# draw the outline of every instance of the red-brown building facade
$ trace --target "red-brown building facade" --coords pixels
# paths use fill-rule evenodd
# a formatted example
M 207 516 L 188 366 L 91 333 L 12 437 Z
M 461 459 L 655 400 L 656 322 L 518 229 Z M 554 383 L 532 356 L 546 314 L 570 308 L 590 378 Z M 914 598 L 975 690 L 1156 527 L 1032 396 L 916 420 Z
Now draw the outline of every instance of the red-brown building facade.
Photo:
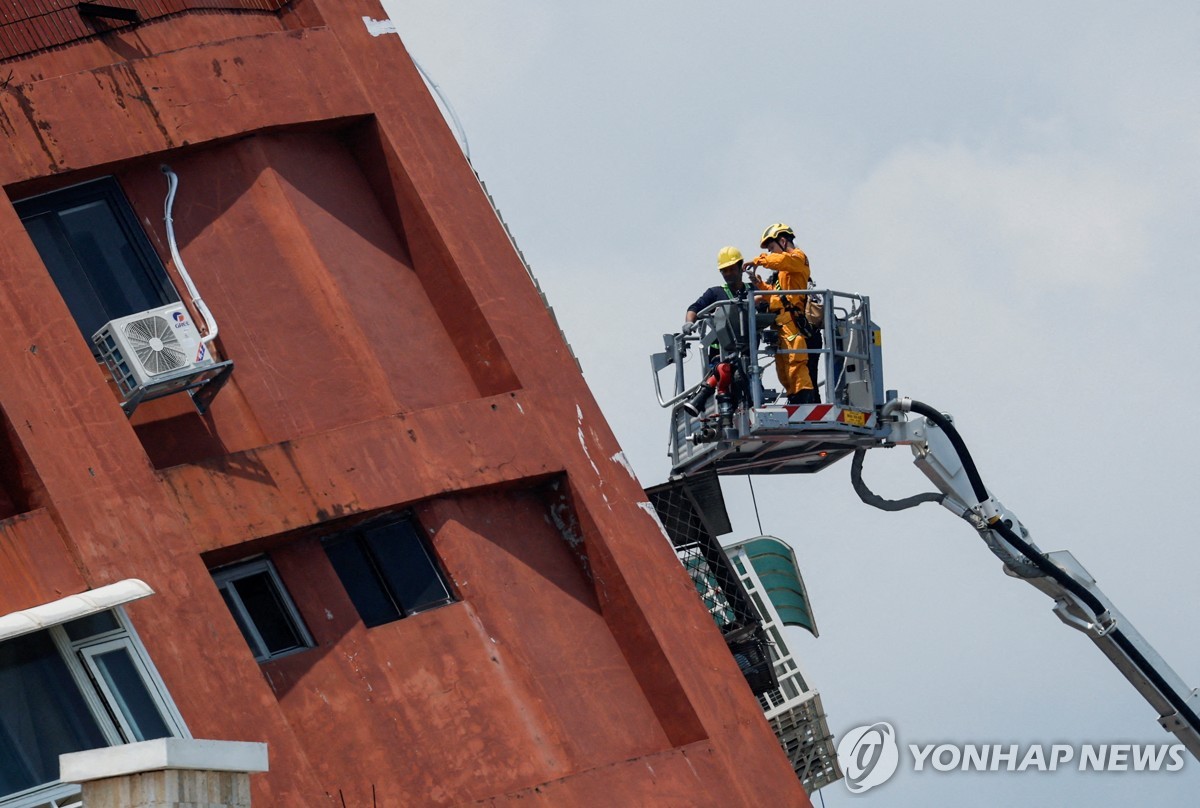
M 15 792 L 34 804 L 51 747 L 96 733 L 39 704 L 56 675 L 80 688 L 105 741 L 132 740 L 138 707 L 120 703 L 121 675 L 103 653 L 129 647 L 171 734 L 269 743 L 271 771 L 255 778 L 256 805 L 809 805 L 783 753 L 645 501 L 559 332 L 397 36 L 370 23 L 386 17 L 375 0 L 110 0 L 109 4 L 2 0 L 0 9 L 0 386 L 0 616 L 24 612 L 117 582 L 140 579 L 156 592 L 110 612 L 123 629 L 81 621 L 0 635 L 0 740 L 18 763 L 0 763 L 0 805 Z M 145 401 L 127 418 L 112 377 L 96 356 L 85 311 L 129 316 L 124 260 L 145 268 L 153 293 L 188 298 L 164 225 L 165 163 L 180 179 L 173 217 L 180 253 L 220 330 L 210 349 L 235 369 L 203 415 L 186 392 Z M 103 226 L 123 220 L 111 245 Z

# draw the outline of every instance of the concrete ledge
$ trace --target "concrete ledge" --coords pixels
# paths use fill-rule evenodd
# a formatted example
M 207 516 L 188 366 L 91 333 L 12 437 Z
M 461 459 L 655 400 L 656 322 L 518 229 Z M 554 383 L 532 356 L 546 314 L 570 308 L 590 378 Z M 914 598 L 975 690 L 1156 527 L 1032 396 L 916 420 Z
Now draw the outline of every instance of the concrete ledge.
M 166 738 L 60 755 L 60 778 L 61 782 L 80 783 L 132 774 L 170 769 L 234 772 L 264 772 L 268 770 L 267 744 L 263 743 Z

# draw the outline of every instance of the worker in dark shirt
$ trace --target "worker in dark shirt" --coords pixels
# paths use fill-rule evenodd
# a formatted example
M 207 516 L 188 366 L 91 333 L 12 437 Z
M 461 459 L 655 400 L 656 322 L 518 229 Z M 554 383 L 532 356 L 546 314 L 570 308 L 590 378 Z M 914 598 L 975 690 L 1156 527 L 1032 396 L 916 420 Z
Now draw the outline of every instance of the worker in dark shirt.
M 708 288 L 686 311 L 685 328 L 696 321 L 698 313 L 714 303 L 729 300 L 744 299 L 749 289 L 742 279 L 743 274 L 747 273 L 742 254 L 736 247 L 725 246 L 718 253 L 718 268 L 724 281 L 722 285 Z M 694 416 L 698 416 L 720 384 L 721 375 L 717 372 L 720 367 L 716 365 L 717 353 L 714 346 L 710 346 L 709 362 L 713 364 L 713 374 L 708 377 L 695 396 L 683 405 L 685 410 Z M 769 287 L 751 272 L 749 276 L 757 289 L 766 289 Z M 765 309 L 765 300 L 762 305 Z
M 714 303 L 719 301 L 739 299 L 745 296 L 747 288 L 741 277 L 745 272 L 745 265 L 742 254 L 736 247 L 726 246 L 718 252 L 718 268 L 724 281 L 722 285 L 708 288 L 687 310 L 685 322 L 689 324 L 695 322 L 698 313 Z M 752 276 L 756 282 L 756 288 L 766 289 L 766 285 L 758 281 L 757 276 Z

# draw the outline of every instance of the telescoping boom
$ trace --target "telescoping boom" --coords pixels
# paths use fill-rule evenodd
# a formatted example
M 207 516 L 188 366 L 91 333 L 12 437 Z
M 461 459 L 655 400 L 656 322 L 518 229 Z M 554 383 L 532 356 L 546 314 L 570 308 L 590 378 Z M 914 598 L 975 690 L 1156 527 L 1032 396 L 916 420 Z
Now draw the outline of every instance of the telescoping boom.
M 1190 689 L 1106 597 L 1086 569 L 1067 551 L 1043 552 L 1032 542 L 1028 529 L 987 490 L 967 448 L 949 416 L 928 405 L 883 389 L 880 329 L 872 322 L 868 297 L 829 290 L 751 291 L 741 300 L 720 301 L 700 313 L 695 324 L 684 332 L 664 335 L 664 350 L 650 357 L 659 404 L 671 412 L 669 451 L 674 477 L 712 470 L 722 475 L 813 473 L 852 453 L 851 482 L 863 502 L 885 510 L 901 510 L 927 502 L 939 503 L 972 526 L 1011 576 L 1025 581 L 1054 600 L 1053 610 L 1062 622 L 1086 635 L 1158 713 L 1159 723 L 1200 760 L 1200 690 Z M 817 356 L 824 375 L 818 386 L 823 403 L 791 405 L 764 384 L 764 372 L 781 353 L 771 330 L 773 316 L 762 311 L 761 299 L 780 294 L 809 296 L 819 302 L 823 312 L 821 348 L 798 352 Z M 939 491 L 889 501 L 871 492 L 862 479 L 862 459 L 869 448 L 909 445 L 916 465 Z M 688 407 L 707 378 L 716 388 L 697 415 Z M 702 379 L 689 384 L 683 361 L 690 351 L 696 356 Z M 667 369 L 673 369 L 673 388 L 665 395 L 661 377 Z

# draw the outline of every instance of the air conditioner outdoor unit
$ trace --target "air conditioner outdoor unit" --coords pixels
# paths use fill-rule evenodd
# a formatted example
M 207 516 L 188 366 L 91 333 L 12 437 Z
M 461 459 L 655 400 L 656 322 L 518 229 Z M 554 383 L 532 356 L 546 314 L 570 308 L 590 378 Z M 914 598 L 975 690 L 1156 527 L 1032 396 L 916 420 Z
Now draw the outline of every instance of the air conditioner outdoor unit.
M 188 389 L 202 413 L 233 367 L 231 362 L 216 362 L 183 304 L 175 303 L 169 305 L 112 320 L 94 334 L 93 341 L 99 350 L 100 357 L 111 373 L 123 398 L 122 405 L 128 416 L 143 401 Z M 205 387 L 212 387 L 202 398 L 197 391 Z

